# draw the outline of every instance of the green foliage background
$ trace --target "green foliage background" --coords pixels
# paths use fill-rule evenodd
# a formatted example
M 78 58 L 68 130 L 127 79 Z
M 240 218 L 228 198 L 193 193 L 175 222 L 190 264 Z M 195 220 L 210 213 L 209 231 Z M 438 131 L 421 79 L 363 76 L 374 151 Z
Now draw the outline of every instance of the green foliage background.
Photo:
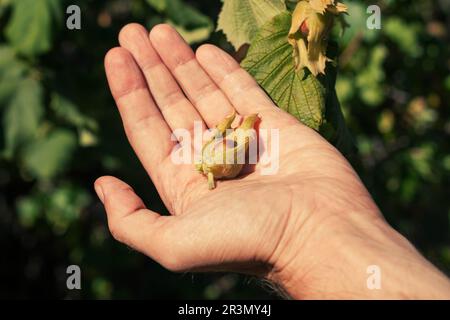
M 139 22 L 149 27 L 158 23 L 171 21 L 195 47 L 202 42 L 211 42 L 231 52 L 232 48 L 221 32 L 214 32 L 221 4 L 219 0 L 94 0 L 75 1 L 53 0 L 0 0 L 0 247 L 0 297 L 101 298 L 266 298 L 273 297 L 258 280 L 229 274 L 172 274 L 145 257 L 115 242 L 107 231 L 104 213 L 92 189 L 92 182 L 101 174 L 113 174 L 129 182 L 152 209 L 165 213 L 162 203 L 127 142 L 105 80 L 103 58 L 108 49 L 116 45 L 119 29 L 128 22 Z M 450 111 L 450 7 L 446 0 L 400 0 L 346 1 L 350 15 L 347 19 L 351 26 L 340 41 L 339 70 L 336 86 L 346 120 L 358 148 L 351 160 L 389 221 L 445 272 L 450 273 Z M 71 264 L 80 265 L 82 270 L 82 291 L 66 290 L 66 267 Z M 82 14 L 82 30 L 67 30 L 65 8 L 71 4 L 80 5 Z M 367 16 L 366 9 L 369 4 L 378 4 L 382 9 L 382 30 L 370 30 L 365 27 Z

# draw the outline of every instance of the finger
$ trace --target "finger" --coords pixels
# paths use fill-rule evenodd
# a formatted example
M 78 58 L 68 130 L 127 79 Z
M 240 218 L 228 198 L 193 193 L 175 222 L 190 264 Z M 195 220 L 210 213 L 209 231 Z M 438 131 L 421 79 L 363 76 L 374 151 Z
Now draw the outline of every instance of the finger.
M 95 190 L 105 207 L 109 228 L 111 233 L 115 239 L 149 256 L 153 259 L 165 265 L 171 266 L 167 253 L 170 249 L 171 244 L 167 240 L 169 239 L 165 236 L 167 227 L 171 222 L 172 217 L 168 216 L 162 216 L 152 211 L 147 209 L 142 201 L 128 184 L 114 177 L 109 176 L 105 176 L 97 179 L 94 184 Z
M 136 153 L 152 179 L 161 197 L 171 214 L 177 214 L 181 209 L 176 206 L 174 202 L 187 187 L 197 183 L 201 177 L 193 168 L 193 164 L 179 164 L 173 160 L 172 155 L 176 143 L 171 136 L 171 131 L 152 99 L 146 85 L 145 80 L 131 54 L 125 48 L 115 48 L 108 53 L 105 59 L 105 67 L 109 83 L 123 120 L 126 133 Z M 182 149 L 190 147 L 188 135 L 186 143 Z
M 275 109 L 272 101 L 267 95 L 259 86 L 257 82 L 229 55 L 225 52 L 217 47 L 212 45 L 203 45 L 197 51 L 196 55 L 199 63 L 226 95 L 238 112 L 242 114 L 258 113 L 262 114 L 273 111 Z
M 194 121 L 199 121 L 203 126 L 203 120 L 199 114 L 186 97 L 168 69 L 162 62 L 158 55 L 150 43 L 148 32 L 144 27 L 135 23 L 124 26 L 119 35 L 119 41 L 122 47 L 126 49 L 131 53 L 141 69 L 147 81 L 148 86 L 162 114 L 172 130 L 183 128 L 193 131 Z
M 208 126 L 212 127 L 219 123 L 223 118 L 232 113 L 234 109 L 222 91 L 217 86 L 199 64 L 192 50 L 177 32 L 169 25 L 162 24 L 153 28 L 150 33 L 150 39 L 153 46 L 158 53 L 164 63 L 169 69 L 175 77 L 189 99 L 194 105 Z
M 110 88 L 119 110 L 127 136 L 131 144 L 142 163 L 152 178 L 155 176 L 158 166 L 168 157 L 174 143 L 170 139 L 171 132 L 159 111 L 155 105 L 151 97 L 144 79 L 139 69 L 130 53 L 126 50 L 122 48 L 114 48 L 109 51 L 105 58 L 105 68 Z

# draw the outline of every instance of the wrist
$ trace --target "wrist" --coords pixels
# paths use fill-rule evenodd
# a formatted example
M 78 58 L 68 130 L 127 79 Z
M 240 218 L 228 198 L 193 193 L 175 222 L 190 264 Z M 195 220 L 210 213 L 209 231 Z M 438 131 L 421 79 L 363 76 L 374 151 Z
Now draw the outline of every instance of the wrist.
M 313 299 L 344 298 L 339 290 L 346 281 L 344 271 L 349 269 L 348 253 L 353 251 L 353 255 L 358 256 L 360 250 L 358 242 L 349 238 L 367 239 L 367 236 L 357 235 L 358 229 L 355 224 L 347 221 L 350 215 L 346 215 L 345 219 L 339 215 L 322 216 L 322 218 L 306 219 L 304 224 L 296 230 L 290 233 L 291 235 L 282 248 L 275 262 L 271 279 L 281 287 L 285 294 L 295 299 Z
M 388 225 L 377 212 L 362 212 L 343 215 L 334 215 L 324 219 L 321 224 L 314 224 L 315 229 L 310 229 L 306 221 L 299 233 L 290 240 L 285 250 L 280 253 L 270 276 L 271 280 L 280 285 L 287 295 L 295 299 L 392 299 L 415 298 L 448 298 L 450 294 L 450 287 L 448 279 L 423 258 L 407 240 Z

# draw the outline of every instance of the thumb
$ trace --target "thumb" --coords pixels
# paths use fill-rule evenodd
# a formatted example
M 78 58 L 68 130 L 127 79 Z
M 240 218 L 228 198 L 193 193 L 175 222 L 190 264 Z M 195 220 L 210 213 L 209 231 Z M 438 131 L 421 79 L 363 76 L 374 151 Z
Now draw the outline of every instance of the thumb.
M 94 184 L 95 191 L 104 205 L 106 210 L 109 230 L 115 239 L 145 254 L 170 269 L 171 261 L 167 259 L 168 246 L 170 245 L 167 235 L 167 226 L 171 221 L 173 217 L 169 216 L 162 216 L 146 208 L 141 198 L 137 196 L 132 188 L 124 182 L 114 177 L 108 176 L 104 176 L 97 179 Z

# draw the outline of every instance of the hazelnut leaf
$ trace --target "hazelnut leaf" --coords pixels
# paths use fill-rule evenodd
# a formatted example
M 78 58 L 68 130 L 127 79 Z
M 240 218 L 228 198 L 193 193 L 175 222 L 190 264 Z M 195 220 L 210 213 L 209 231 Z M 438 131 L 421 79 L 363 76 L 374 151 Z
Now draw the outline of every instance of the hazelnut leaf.
M 305 68 L 296 71 L 293 53 L 293 48 L 287 40 L 289 31 L 291 26 L 292 15 L 287 11 L 278 15 L 264 25 L 251 43 L 247 56 L 241 64 L 258 82 L 280 108 L 290 113 L 306 125 L 317 130 L 319 129 L 324 120 L 326 88 L 323 84 Z

